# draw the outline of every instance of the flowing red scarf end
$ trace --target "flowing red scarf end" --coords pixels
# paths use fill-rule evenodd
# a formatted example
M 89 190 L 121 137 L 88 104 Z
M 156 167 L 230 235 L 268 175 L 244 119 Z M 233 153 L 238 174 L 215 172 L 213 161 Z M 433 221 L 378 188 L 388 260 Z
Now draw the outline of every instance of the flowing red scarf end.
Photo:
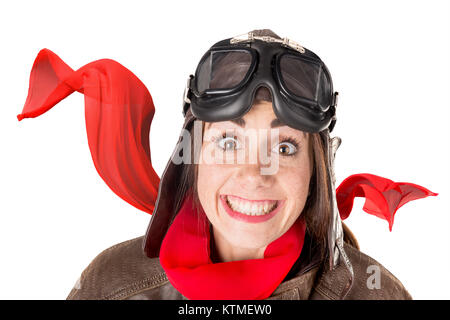
M 31 71 L 28 95 L 22 113 L 16 116 L 19 121 L 25 118 L 33 118 L 41 115 L 75 91 L 85 94 L 85 113 L 88 142 L 92 158 L 97 172 L 114 193 L 133 206 L 148 213 L 153 213 L 158 191 L 159 178 L 152 166 L 151 161 L 149 141 L 150 126 L 155 110 L 150 93 L 143 83 L 129 70 L 114 60 L 104 59 L 92 62 L 75 71 L 50 50 L 42 49 L 36 58 Z
M 336 190 L 336 199 L 340 215 L 343 220 L 347 218 L 352 210 L 354 197 L 365 197 L 366 199 L 363 210 L 382 219 L 388 220 L 389 228 L 391 232 L 396 211 L 407 202 L 429 196 L 435 196 L 439 195 L 419 185 L 405 182 L 395 182 L 386 178 L 367 173 L 365 174 L 355 174 L 348 177 L 342 182 Z

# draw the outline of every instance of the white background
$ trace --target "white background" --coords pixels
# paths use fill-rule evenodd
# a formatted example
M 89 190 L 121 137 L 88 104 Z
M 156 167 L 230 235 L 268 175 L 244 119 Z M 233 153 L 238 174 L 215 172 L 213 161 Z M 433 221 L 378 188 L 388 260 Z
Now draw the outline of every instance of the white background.
M 2 2 L 0 9 L 1 48 L 0 53 L 0 182 L 0 299 L 64 299 L 83 270 L 98 253 L 112 245 L 144 234 L 150 217 L 117 197 L 99 177 L 93 165 L 86 138 L 83 95 L 75 93 L 38 118 L 17 121 L 16 115 L 21 113 L 28 89 L 29 72 L 37 54 L 42 47 L 52 50 L 74 69 L 101 58 L 114 59 L 133 71 L 150 89 L 156 108 L 150 138 L 153 164 L 157 173 L 161 174 L 175 145 L 182 124 L 181 99 L 187 75 L 193 72 L 202 54 L 216 41 L 261 28 L 270 28 L 282 37 L 287 36 L 317 53 L 331 70 L 336 90 L 340 92 L 337 123 L 334 133 L 344 140 L 336 158 L 337 184 L 351 174 L 368 172 L 399 181 L 423 185 L 440 195 L 408 203 L 397 212 L 393 230 L 389 232 L 387 222 L 362 212 L 363 199 L 359 198 L 347 223 L 360 242 L 361 250 L 380 262 L 398 277 L 415 299 L 449 299 L 450 243 L 449 193 L 450 51 L 450 10 L 448 1 L 226 1 L 139 2 L 135 1 L 80 1 L 65 3 L 58 1 Z

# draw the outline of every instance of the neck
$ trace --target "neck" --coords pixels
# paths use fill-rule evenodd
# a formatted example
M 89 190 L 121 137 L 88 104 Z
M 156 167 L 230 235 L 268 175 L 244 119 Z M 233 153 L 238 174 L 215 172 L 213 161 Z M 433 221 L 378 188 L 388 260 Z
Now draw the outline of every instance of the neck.
M 223 262 L 227 262 L 243 260 L 254 259 L 263 259 L 266 247 L 258 248 L 253 248 L 237 247 L 228 242 L 224 236 L 217 230 L 211 225 L 210 229 L 211 239 L 210 247 L 211 249 L 211 259 L 213 263 Z

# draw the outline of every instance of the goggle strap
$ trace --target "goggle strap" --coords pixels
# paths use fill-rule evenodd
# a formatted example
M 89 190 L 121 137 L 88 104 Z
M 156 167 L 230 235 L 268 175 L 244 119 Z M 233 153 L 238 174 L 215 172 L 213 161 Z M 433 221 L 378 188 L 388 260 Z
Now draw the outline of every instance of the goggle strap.
M 187 80 L 185 89 L 183 95 L 183 108 L 182 113 L 185 118 L 186 114 L 186 113 L 191 103 L 191 102 L 190 98 L 192 93 L 191 91 L 193 78 L 194 78 L 194 75 L 190 74 Z

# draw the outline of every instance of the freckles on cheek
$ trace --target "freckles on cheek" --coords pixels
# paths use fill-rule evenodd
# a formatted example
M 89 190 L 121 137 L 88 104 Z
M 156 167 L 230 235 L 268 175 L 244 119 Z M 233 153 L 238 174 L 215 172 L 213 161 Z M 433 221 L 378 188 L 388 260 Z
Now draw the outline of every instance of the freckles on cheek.
M 312 165 L 313 165 L 309 156 L 307 153 L 301 152 L 293 161 L 293 162 L 286 166 L 280 165 L 279 169 L 279 179 L 280 183 L 282 183 L 289 193 L 297 194 L 303 192 L 305 189 L 307 194 L 308 191 L 312 172 Z
M 288 195 L 289 198 L 293 197 L 294 198 L 302 197 L 303 195 L 308 193 L 310 180 L 310 174 L 307 168 L 291 168 L 280 169 L 277 175 L 277 179 L 279 183 Z

